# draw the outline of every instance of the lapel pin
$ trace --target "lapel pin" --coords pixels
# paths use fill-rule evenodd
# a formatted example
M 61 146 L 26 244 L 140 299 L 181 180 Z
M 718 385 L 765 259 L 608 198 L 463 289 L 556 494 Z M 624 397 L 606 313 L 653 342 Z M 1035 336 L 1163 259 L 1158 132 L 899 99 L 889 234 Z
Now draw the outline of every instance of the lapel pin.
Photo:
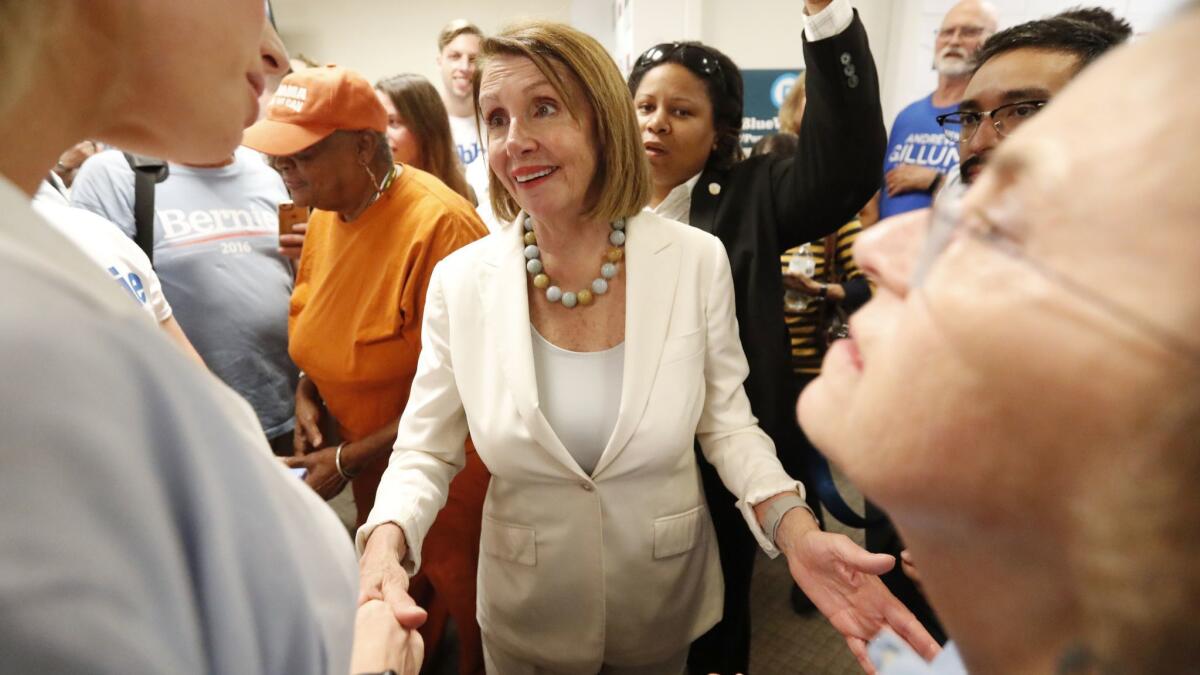
M 708 190 L 711 195 L 715 196 L 720 194 L 721 190 L 721 184 L 714 182 L 708 185 Z

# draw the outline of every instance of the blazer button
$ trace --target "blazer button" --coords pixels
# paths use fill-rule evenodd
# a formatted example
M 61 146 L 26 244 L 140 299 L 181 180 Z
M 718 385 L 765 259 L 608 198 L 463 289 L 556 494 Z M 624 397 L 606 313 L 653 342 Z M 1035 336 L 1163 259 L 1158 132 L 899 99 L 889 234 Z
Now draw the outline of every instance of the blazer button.
M 857 75 L 850 75 L 847 79 L 847 83 L 848 87 L 852 89 L 857 87 L 860 81 Z
M 585 481 L 580 481 L 579 486 L 584 490 L 590 492 L 594 491 L 595 487 L 592 483 Z
M 852 55 L 848 52 L 843 52 L 840 56 L 840 62 L 844 65 L 848 65 L 852 63 Z

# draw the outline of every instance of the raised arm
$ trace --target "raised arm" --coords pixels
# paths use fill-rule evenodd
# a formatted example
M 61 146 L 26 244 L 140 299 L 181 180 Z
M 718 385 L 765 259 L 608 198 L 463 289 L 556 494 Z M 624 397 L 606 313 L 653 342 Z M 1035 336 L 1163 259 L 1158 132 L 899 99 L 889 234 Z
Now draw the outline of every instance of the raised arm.
M 847 0 L 805 3 L 809 15 L 804 41 L 807 99 L 796 155 L 771 163 L 771 186 L 779 245 L 782 251 L 829 234 L 854 217 L 875 191 L 886 148 L 886 135 L 881 112 L 878 76 L 864 27 Z

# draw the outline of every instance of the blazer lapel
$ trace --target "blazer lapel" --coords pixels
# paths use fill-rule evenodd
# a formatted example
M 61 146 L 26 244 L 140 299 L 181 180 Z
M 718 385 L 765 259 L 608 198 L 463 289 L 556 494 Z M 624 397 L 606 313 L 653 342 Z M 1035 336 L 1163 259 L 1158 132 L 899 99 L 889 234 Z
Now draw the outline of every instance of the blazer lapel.
M 521 228 L 514 224 L 500 232 L 491 251 L 483 260 L 477 282 L 488 331 L 486 342 L 494 349 L 521 418 L 536 443 L 572 472 L 582 478 L 587 478 L 540 411 L 532 349 L 532 341 Z
M 654 216 L 642 214 L 629 220 L 625 248 L 626 299 L 625 354 L 621 399 L 616 424 L 593 474 L 598 477 L 628 443 L 639 424 L 649 399 L 666 339 L 678 278 L 680 248 L 655 227 Z
M 703 172 L 693 189 L 689 217 L 689 224 L 709 233 L 716 234 L 717 218 L 717 213 L 727 176 L 725 172 L 710 169 Z

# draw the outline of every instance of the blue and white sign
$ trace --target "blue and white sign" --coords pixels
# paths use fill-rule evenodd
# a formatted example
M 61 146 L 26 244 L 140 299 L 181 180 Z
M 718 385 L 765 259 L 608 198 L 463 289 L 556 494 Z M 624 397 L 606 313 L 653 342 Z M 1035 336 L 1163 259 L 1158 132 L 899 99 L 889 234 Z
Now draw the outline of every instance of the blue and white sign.
M 748 155 L 754 144 L 762 138 L 779 132 L 778 113 L 783 102 L 802 71 L 798 69 L 742 69 L 744 85 L 744 104 L 741 143 L 744 152 Z

